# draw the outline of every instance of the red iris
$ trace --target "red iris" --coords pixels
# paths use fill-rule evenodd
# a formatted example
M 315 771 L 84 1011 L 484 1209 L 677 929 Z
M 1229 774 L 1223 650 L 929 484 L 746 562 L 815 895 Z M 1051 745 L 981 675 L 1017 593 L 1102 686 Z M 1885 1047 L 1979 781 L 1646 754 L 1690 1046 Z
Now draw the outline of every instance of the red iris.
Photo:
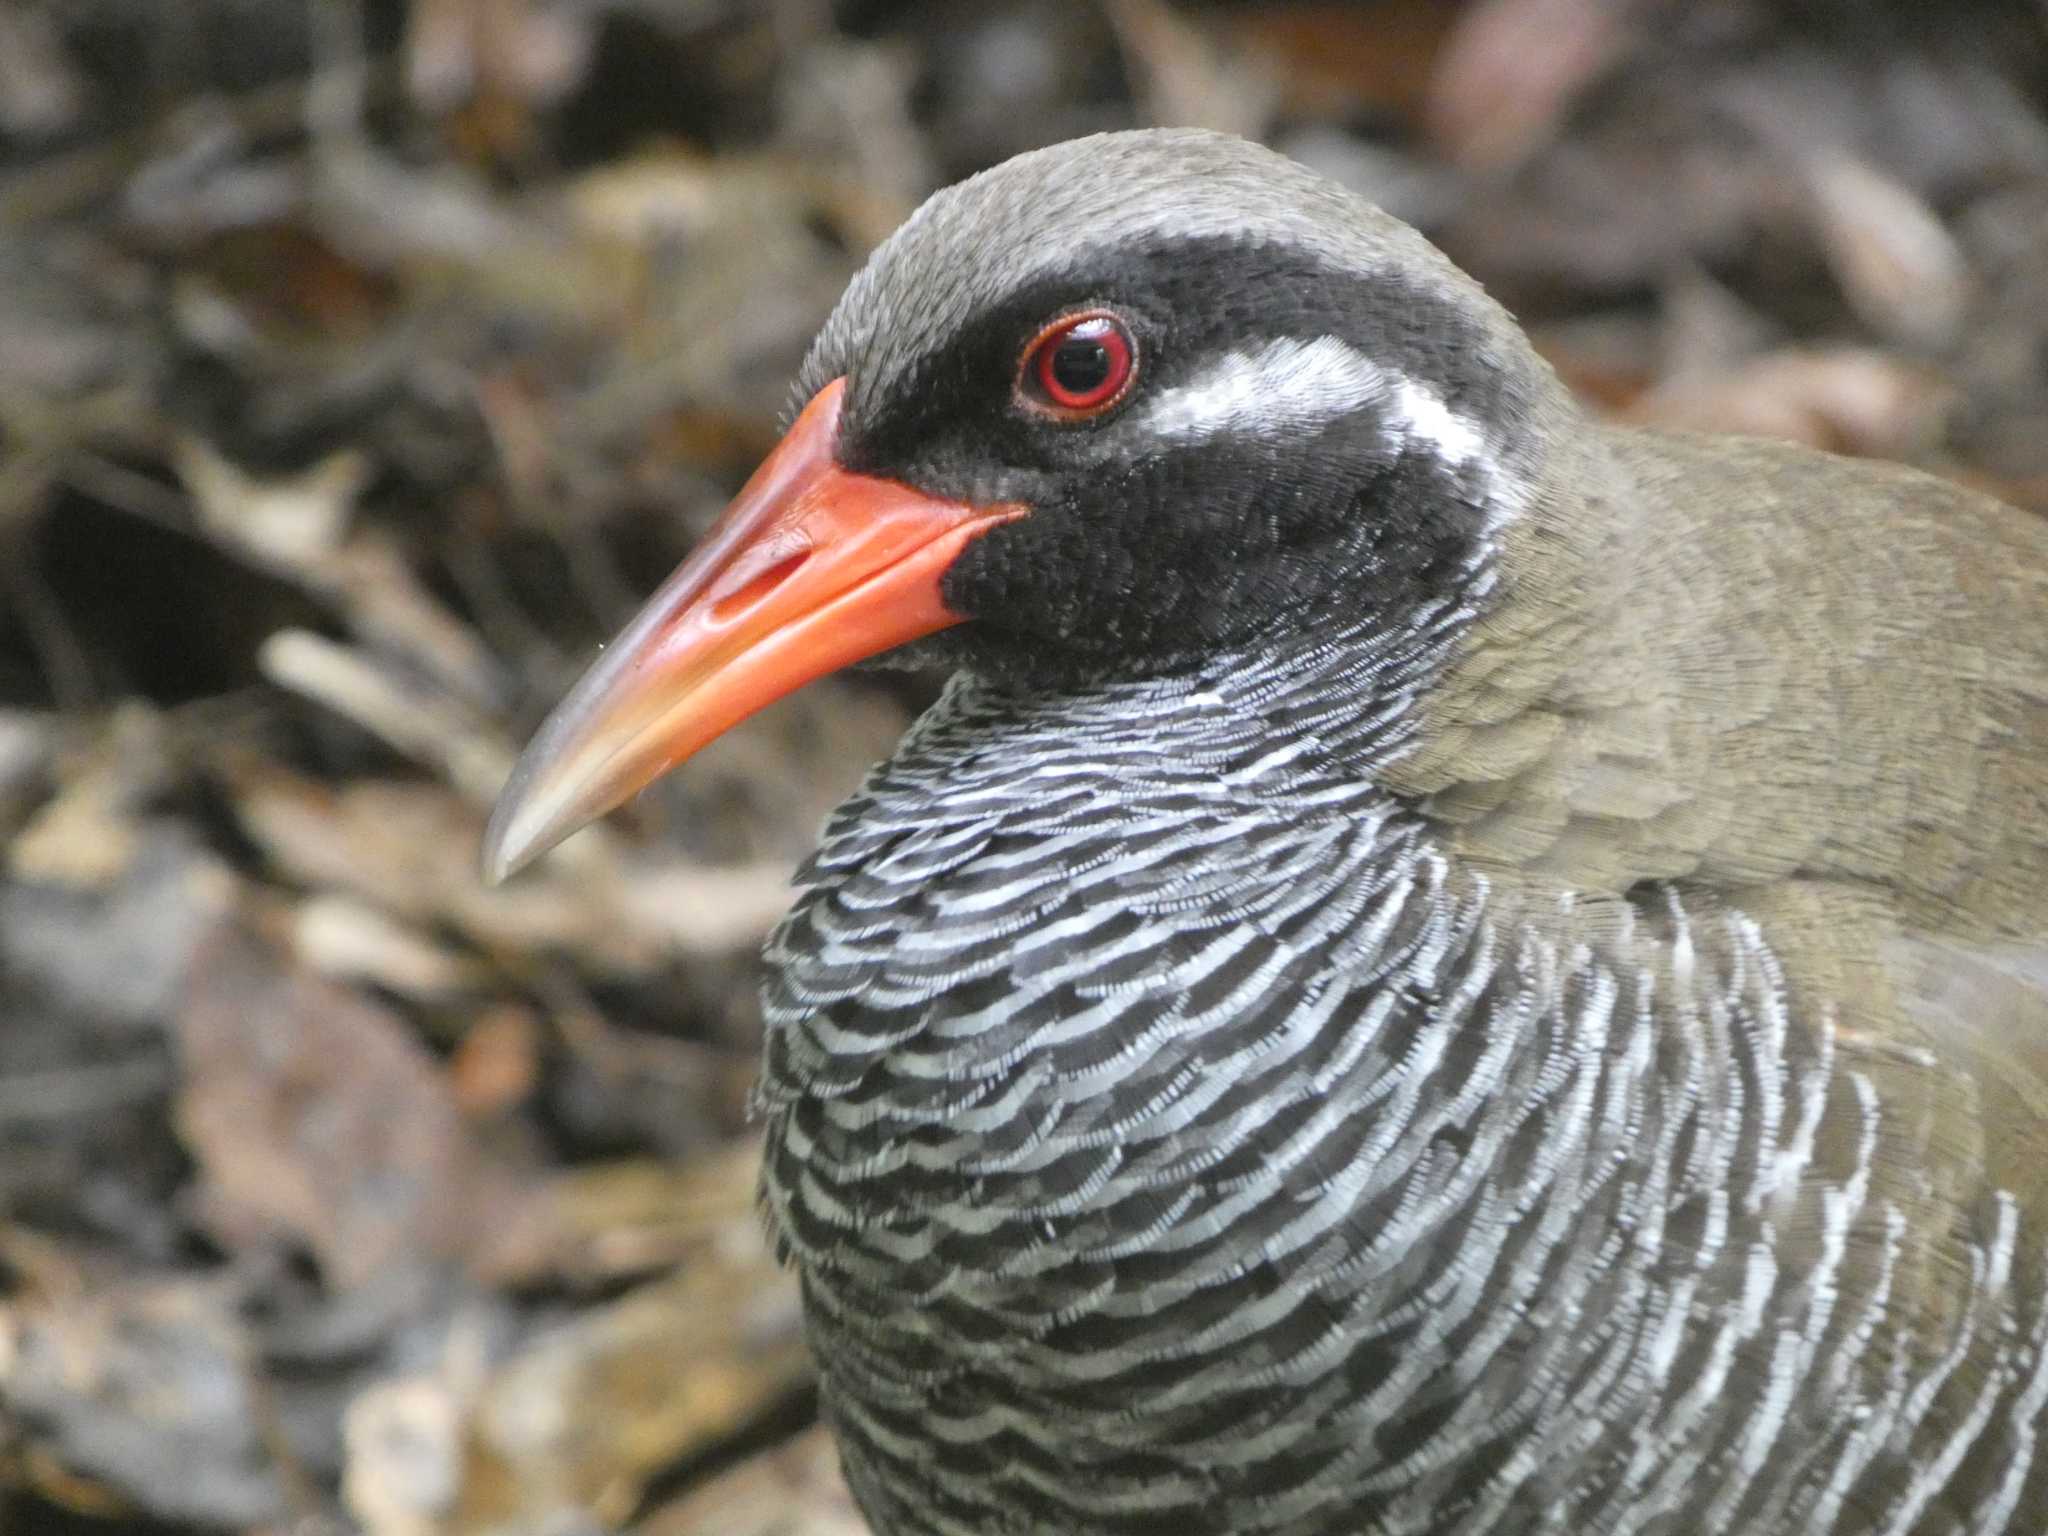
M 1062 318 L 1039 334 L 1026 354 L 1025 377 L 1044 402 L 1065 415 L 1092 416 L 1112 407 L 1126 393 L 1134 374 L 1134 348 L 1128 330 L 1117 317 L 1099 310 Z

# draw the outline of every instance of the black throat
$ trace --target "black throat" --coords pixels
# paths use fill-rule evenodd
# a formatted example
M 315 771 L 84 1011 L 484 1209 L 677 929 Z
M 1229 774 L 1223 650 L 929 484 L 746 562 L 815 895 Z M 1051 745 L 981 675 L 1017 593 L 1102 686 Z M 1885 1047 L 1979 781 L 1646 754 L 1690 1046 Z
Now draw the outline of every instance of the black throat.
M 1272 676 L 1317 668 L 1395 637 L 1432 630 L 1452 614 L 1459 626 L 1484 609 L 1492 594 L 1493 538 L 1503 513 L 1495 470 L 1486 464 L 1451 465 L 1412 446 L 1377 464 L 1349 498 L 1311 512 L 1281 477 L 1301 466 L 1261 465 L 1239 442 L 1165 456 L 1131 472 L 1117 540 L 1079 547 L 1050 524 L 1035 530 L 1029 517 L 974 542 L 947 573 L 942 588 L 950 606 L 977 617 L 886 658 L 883 664 L 966 672 L 1008 691 L 1064 692 L 1129 681 Z M 1349 422 L 1324 435 L 1323 447 L 1369 424 Z M 1271 503 L 1292 499 L 1294 516 L 1280 516 Z

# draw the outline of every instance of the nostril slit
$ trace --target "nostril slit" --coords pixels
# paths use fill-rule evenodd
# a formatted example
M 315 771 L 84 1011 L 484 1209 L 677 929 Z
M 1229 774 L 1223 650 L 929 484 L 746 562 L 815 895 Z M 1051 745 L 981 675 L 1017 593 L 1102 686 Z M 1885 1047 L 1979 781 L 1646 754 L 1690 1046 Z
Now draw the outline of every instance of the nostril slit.
M 716 601 L 712 607 L 712 616 L 722 621 L 741 613 L 753 606 L 790 578 L 809 559 L 810 551 L 804 550 L 775 563 L 748 581 L 739 589 Z

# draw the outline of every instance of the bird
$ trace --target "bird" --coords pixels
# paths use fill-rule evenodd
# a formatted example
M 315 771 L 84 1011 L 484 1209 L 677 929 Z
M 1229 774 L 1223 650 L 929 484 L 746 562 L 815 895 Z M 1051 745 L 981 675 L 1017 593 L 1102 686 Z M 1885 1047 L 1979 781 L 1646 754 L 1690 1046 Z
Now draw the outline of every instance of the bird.
M 486 872 L 502 877 L 775 698 L 830 670 L 874 660 L 944 671 L 939 699 L 828 822 L 765 952 L 762 1204 L 800 1286 L 827 1416 L 853 1493 L 878 1536 L 1057 1531 L 1089 1536 L 1311 1536 L 1546 1532 L 2037 1536 L 2048 1527 L 2048 523 L 1943 478 L 1786 444 L 1614 425 L 1579 407 L 1508 313 L 1418 232 L 1311 170 L 1248 141 L 1191 130 L 1129 130 L 1033 150 L 932 195 L 856 274 L 801 365 L 787 433 L 695 552 L 539 728 L 486 829 Z

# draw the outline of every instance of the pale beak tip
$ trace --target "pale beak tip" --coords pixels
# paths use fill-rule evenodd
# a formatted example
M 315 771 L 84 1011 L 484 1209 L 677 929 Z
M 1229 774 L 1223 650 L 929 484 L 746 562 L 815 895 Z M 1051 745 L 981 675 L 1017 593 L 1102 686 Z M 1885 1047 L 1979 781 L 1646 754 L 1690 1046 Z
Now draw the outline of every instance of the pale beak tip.
M 516 848 L 499 835 L 499 829 L 494 822 L 483 841 L 480 858 L 480 872 L 484 885 L 491 887 L 498 886 L 529 862 L 525 850 Z
M 550 836 L 548 827 L 535 825 L 531 804 L 508 787 L 495 807 L 486 828 L 480 854 L 481 875 L 486 886 L 497 886 L 532 863 L 560 839 L 561 834 Z

